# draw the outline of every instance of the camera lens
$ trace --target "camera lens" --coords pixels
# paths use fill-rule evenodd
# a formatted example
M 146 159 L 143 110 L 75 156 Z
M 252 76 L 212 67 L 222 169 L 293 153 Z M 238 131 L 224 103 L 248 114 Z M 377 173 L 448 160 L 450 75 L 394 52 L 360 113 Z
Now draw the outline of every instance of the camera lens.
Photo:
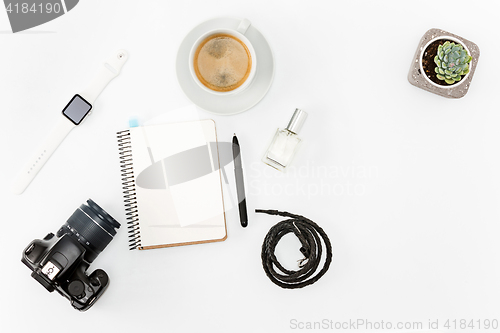
M 120 224 L 97 204 L 93 200 L 89 199 L 86 204 L 82 204 L 72 215 L 59 231 L 58 236 L 65 233 L 77 238 L 80 244 L 92 252 L 85 255 L 86 259 L 90 264 L 98 255 L 106 247 L 116 234 L 116 229 L 120 228 Z

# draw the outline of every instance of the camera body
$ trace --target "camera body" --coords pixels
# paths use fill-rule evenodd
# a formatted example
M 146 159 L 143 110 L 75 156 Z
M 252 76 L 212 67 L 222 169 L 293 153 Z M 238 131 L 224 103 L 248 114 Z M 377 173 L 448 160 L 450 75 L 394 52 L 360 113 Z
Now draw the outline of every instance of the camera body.
M 23 252 L 22 262 L 33 271 L 31 276 L 41 284 L 51 293 L 55 290 L 63 296 L 70 300 L 72 306 L 76 309 L 82 311 L 87 311 L 104 292 L 109 284 L 108 275 L 102 269 L 97 269 L 88 276 L 86 272 L 92 262 L 105 247 L 109 244 L 116 232 L 115 228 L 119 228 L 120 224 L 89 198 L 86 204 L 81 205 L 55 235 L 50 233 L 42 239 L 37 239 L 31 242 Z

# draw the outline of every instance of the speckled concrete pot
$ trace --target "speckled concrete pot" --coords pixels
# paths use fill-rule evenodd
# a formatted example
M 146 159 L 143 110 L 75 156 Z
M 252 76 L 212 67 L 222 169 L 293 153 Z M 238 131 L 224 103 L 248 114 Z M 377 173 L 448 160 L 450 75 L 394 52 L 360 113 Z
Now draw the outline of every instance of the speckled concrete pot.
M 447 98 L 460 98 L 466 95 L 467 93 L 477 65 L 480 53 L 478 46 L 474 43 L 461 37 L 439 29 L 429 29 L 421 39 L 409 70 L 408 77 L 409 82 L 415 86 Z M 472 60 L 469 64 L 469 73 L 463 77 L 461 81 L 449 86 L 439 85 L 431 81 L 424 73 L 422 66 L 422 57 L 425 50 L 432 42 L 439 39 L 445 39 L 457 42 L 462 44 L 472 58 Z

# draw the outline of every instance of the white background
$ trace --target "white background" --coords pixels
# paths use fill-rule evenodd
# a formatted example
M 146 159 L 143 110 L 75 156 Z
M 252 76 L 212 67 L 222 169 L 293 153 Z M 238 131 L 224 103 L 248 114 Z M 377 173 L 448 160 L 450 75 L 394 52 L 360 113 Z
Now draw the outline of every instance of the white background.
M 2 218 L 0 322 L 12 332 L 70 330 L 74 332 L 294 332 L 291 320 L 304 323 L 326 319 L 336 322 L 363 319 L 375 322 L 422 322 L 426 329 L 428 321 L 500 319 L 499 196 L 500 180 L 498 82 L 498 5 L 496 1 L 286 1 L 108 1 L 84 0 L 65 16 L 22 33 L 11 34 L 6 13 L 0 9 L 0 108 L 3 119 L 0 144 L 3 159 L 0 165 Z M 178 46 L 187 33 L 202 21 L 221 16 L 247 18 L 267 37 L 276 58 L 276 77 L 266 97 L 252 109 L 236 116 L 215 116 L 200 110 L 199 117 L 215 119 L 220 140 L 230 140 L 234 131 L 238 133 L 245 162 L 249 211 L 259 208 L 280 209 L 307 216 L 325 228 L 333 244 L 335 257 L 327 274 L 317 283 L 300 290 L 283 290 L 270 282 L 261 267 L 260 249 L 268 229 L 281 218 L 250 214 L 249 228 L 241 229 L 233 211 L 228 217 L 228 240 L 222 243 L 143 251 L 129 251 L 125 225 L 89 269 L 103 268 L 112 281 L 104 296 L 86 313 L 77 312 L 57 293 L 50 294 L 30 276 L 31 271 L 20 262 L 22 251 L 32 240 L 56 231 L 80 204 L 90 197 L 118 220 L 125 223 L 115 132 L 126 127 L 130 114 L 147 120 L 191 103 L 176 83 L 175 60 Z M 430 28 L 440 28 L 472 40 L 482 52 L 468 95 L 458 100 L 450 100 L 410 86 L 406 78 L 414 52 L 422 35 Z M 104 59 L 121 47 L 129 50 L 130 58 L 120 74 L 97 100 L 92 116 L 68 136 L 23 195 L 15 196 L 6 191 L 13 176 L 44 137 L 70 98 L 90 81 Z M 296 106 L 310 113 L 301 135 L 305 143 L 288 176 L 282 176 L 259 161 L 277 126 L 284 127 Z M 293 235 L 280 246 L 278 255 L 289 264 L 302 257 Z

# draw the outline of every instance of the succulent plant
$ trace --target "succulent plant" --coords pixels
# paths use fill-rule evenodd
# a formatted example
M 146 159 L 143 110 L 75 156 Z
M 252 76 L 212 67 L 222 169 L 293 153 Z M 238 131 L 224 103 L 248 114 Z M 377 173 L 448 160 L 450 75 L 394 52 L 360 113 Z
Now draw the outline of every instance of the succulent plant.
M 437 55 L 435 56 L 434 61 L 437 66 L 435 69 L 436 75 L 439 80 L 443 80 L 450 85 L 461 80 L 462 76 L 466 75 L 469 71 L 469 64 L 472 58 L 463 47 L 462 45 L 447 41 L 438 47 Z

